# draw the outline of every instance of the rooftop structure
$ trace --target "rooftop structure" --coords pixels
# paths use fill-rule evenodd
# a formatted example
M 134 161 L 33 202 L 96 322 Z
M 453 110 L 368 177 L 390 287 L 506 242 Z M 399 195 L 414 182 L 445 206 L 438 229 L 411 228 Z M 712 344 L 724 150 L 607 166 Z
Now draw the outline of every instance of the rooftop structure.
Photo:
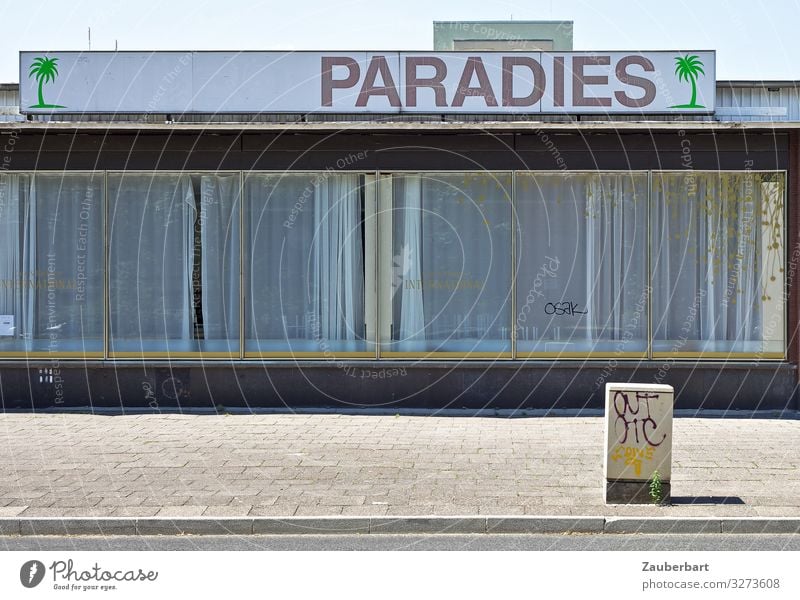
M 573 47 L 573 21 L 509 21 L 437 21 L 433 23 L 434 41 L 434 50 L 440 51 L 571 51 Z

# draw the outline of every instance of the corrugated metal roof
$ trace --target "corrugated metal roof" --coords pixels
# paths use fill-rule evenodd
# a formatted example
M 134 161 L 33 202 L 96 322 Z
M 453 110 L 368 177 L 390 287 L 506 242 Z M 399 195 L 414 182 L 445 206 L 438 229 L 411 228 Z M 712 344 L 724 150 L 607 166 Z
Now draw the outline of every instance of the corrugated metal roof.
M 17 121 L 21 121 L 25 120 L 23 115 L 19 114 L 19 88 L 18 84 L 7 84 L 0 84 L 0 122 Z
M 717 80 L 716 84 L 718 88 L 721 87 L 768 87 L 800 87 L 800 80 Z
M 716 117 L 721 120 L 756 121 L 800 121 L 800 88 L 794 85 L 756 85 L 746 86 L 717 84 Z

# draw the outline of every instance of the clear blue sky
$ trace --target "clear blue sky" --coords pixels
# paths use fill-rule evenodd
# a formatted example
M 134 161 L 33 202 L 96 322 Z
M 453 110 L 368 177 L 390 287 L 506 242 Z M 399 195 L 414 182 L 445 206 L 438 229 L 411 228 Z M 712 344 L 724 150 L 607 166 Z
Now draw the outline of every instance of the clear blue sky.
M 87 27 L 92 27 L 92 49 L 113 49 L 116 39 L 121 50 L 184 49 L 393 49 L 426 50 L 432 48 L 432 20 L 509 20 L 573 20 L 575 50 L 716 49 L 718 79 L 800 79 L 800 0 L 624 0 L 523 0 L 507 2 L 487 0 L 325 0 L 216 0 L 73 0 L 63 2 L 36 0 L 2 1 L 3 28 L 0 58 L 0 82 L 18 81 L 18 50 L 79 50 L 87 48 Z

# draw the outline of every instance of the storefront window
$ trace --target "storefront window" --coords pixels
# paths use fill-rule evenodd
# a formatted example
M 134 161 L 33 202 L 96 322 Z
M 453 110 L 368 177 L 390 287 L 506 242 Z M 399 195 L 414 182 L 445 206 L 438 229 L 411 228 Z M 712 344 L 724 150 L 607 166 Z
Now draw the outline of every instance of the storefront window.
M 648 299 L 646 294 L 647 264 L 647 173 L 518 173 L 516 181 L 516 208 L 518 219 L 517 319 L 517 355 L 585 356 L 594 353 L 644 356 L 647 350 Z
M 110 206 L 110 288 L 110 350 L 112 354 L 143 353 L 239 353 L 239 174 L 145 174 L 127 173 L 108 175 Z
M 0 240 L 3 258 L 0 262 L 0 353 L 29 353 L 52 355 L 103 355 L 103 174 L 49 174 L 0 174 Z
M 266 355 L 306 355 L 328 358 L 356 353 L 374 352 L 374 336 L 368 333 L 367 306 L 374 295 L 374 279 L 366 286 L 365 263 L 374 252 L 374 246 L 366 250 L 365 212 L 374 204 L 374 178 L 359 174 L 337 174 L 323 172 L 314 174 L 248 174 L 245 183 L 246 256 L 245 267 L 247 286 L 246 352 Z M 369 298 L 365 290 L 373 291 Z
M 391 292 L 383 294 L 382 353 L 451 353 L 467 355 L 472 353 L 496 355 L 511 352 L 511 178 L 508 174 L 479 173 L 422 174 L 395 174 L 384 182 L 392 194 L 382 205 L 382 240 L 391 240 L 391 257 L 385 247 L 379 260 L 385 276 L 380 282 Z
M 0 173 L 0 355 L 8 357 L 103 357 L 106 325 L 109 358 L 148 356 L 234 358 L 241 356 L 240 337 L 244 331 L 244 357 L 307 358 L 511 358 L 514 330 L 517 358 L 652 357 L 784 359 L 785 353 L 785 172 L 636 172 L 398 173 L 370 174 L 326 171 L 309 173 L 244 173 L 244 214 L 240 213 L 242 173 L 80 172 Z
M 784 176 L 778 173 L 740 172 L 682 173 L 653 173 L 653 300 L 654 352 L 674 355 L 723 357 L 739 353 L 756 356 L 784 355 Z

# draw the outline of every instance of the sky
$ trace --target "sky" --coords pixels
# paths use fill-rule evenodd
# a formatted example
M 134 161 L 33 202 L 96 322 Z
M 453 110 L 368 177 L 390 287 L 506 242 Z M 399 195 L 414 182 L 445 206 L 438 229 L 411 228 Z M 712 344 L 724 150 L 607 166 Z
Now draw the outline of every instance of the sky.
M 339 0 L 335 2 L 315 0 L 266 1 L 246 0 L 73 0 L 69 2 L 34 0 L 1 0 L 3 32 L 0 41 L 0 82 L 18 82 L 18 51 L 88 50 L 88 27 L 94 50 L 134 50 L 431 50 L 433 20 L 574 20 L 574 50 L 717 50 L 717 79 L 800 79 L 800 0 L 626 0 L 523 0 L 507 2 L 487 0 Z

